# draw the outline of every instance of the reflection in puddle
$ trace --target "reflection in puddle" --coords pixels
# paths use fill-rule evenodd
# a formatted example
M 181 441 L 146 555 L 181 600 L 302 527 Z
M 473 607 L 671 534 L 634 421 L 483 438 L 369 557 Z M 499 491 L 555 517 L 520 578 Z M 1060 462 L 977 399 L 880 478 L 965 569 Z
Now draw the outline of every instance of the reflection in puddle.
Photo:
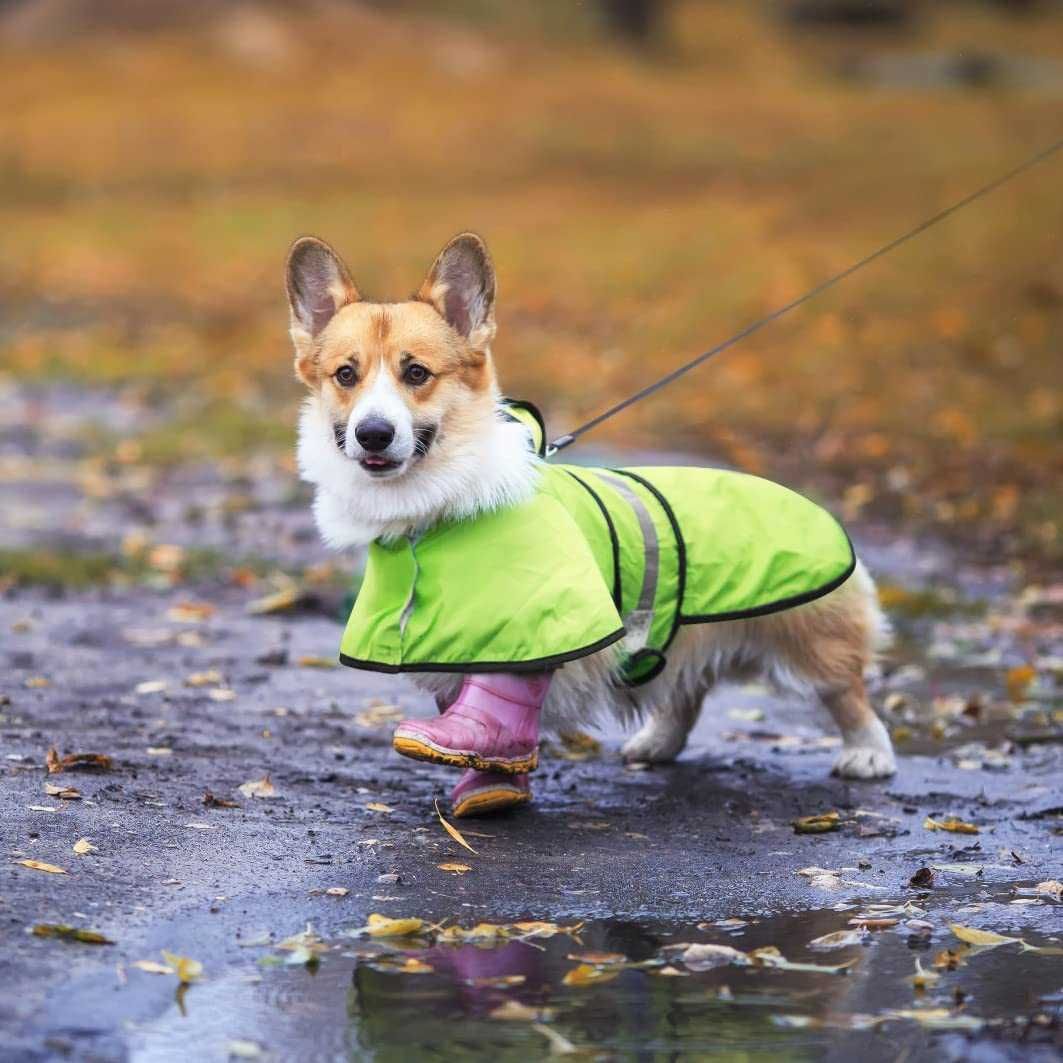
M 233 1050 L 281 1060 L 370 1059 L 385 1062 L 414 1059 L 523 1060 L 575 1053 L 584 1058 L 657 1060 L 680 1057 L 749 1060 L 821 1058 L 827 1049 L 849 1059 L 871 1046 L 901 1041 L 917 1050 L 933 1043 L 943 1059 L 962 1059 L 971 1036 L 991 1037 L 984 1059 L 1004 1058 L 1004 1039 L 1045 1047 L 1058 1033 L 1061 956 L 1023 951 L 1016 945 L 987 949 L 965 948 L 947 929 L 952 912 L 935 915 L 898 906 L 896 924 L 864 935 L 860 943 L 826 951 L 809 947 L 809 941 L 847 928 L 859 906 L 688 927 L 597 921 L 567 932 L 497 935 L 463 943 L 442 943 L 438 931 L 416 939 L 345 939 L 329 945 L 317 965 L 283 964 L 285 953 L 269 952 L 258 964 L 196 988 L 187 995 L 188 1018 L 173 1011 L 134 1036 L 134 1060 L 225 1059 Z M 1044 946 L 1059 929 L 1058 906 L 1048 904 L 1021 910 L 1023 936 Z M 968 909 L 968 919 L 1014 920 L 1020 914 L 1006 903 L 985 902 Z M 921 993 L 910 982 L 918 957 L 923 968 L 938 975 Z M 954 970 L 940 960 L 947 948 L 959 959 Z M 795 969 L 777 967 L 776 949 Z M 690 951 L 689 942 L 712 947 Z

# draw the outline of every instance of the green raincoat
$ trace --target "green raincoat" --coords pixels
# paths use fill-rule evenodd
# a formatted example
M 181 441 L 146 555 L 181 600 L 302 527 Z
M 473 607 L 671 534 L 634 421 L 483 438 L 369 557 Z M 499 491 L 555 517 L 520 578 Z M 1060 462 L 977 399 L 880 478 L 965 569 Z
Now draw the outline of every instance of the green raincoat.
M 607 469 L 544 464 L 537 492 L 528 502 L 462 521 L 438 523 L 418 536 L 371 544 L 364 578 L 342 640 L 340 661 L 353 667 L 388 672 L 544 671 L 621 641 L 621 679 L 631 686 L 649 681 L 665 667 L 667 650 L 680 626 L 763 615 L 812 601 L 841 585 L 854 570 L 855 557 L 845 530 L 828 512 L 787 488 L 754 476 L 717 469 L 674 467 Z M 508 411 L 529 426 L 541 453 L 545 435 L 535 408 L 514 402 Z

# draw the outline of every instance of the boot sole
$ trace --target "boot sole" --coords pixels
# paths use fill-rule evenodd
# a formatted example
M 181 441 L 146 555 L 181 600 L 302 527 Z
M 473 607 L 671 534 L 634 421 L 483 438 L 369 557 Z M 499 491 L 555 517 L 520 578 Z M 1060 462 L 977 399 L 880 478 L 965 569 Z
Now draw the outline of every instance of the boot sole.
M 486 758 L 477 753 L 437 747 L 422 738 L 396 733 L 393 739 L 393 748 L 400 754 L 409 758 L 448 766 L 509 774 L 521 774 L 534 771 L 538 763 L 538 749 L 525 756 L 511 759 Z
M 487 815 L 505 811 L 529 803 L 531 799 L 531 792 L 501 787 L 474 792 L 452 805 L 452 814 L 457 818 L 464 818 Z

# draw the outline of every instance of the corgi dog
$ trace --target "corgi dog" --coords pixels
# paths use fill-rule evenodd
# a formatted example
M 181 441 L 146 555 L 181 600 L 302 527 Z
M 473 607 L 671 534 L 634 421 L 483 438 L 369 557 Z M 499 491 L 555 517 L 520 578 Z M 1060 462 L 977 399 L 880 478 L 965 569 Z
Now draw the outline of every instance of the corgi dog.
M 308 390 L 298 429 L 298 465 L 302 478 L 314 487 L 314 517 L 326 544 L 339 549 L 413 536 L 441 521 L 464 521 L 527 502 L 536 492 L 544 461 L 530 444 L 527 425 L 506 415 L 491 349 L 495 334 L 496 278 L 487 247 L 477 235 L 458 235 L 439 254 L 416 294 L 402 302 L 381 303 L 364 300 L 340 257 L 325 242 L 309 236 L 295 242 L 288 257 L 286 279 L 297 375 Z M 891 776 L 897 769 L 889 735 L 869 703 L 863 674 L 888 636 L 872 580 L 858 561 L 845 579 L 816 599 L 762 615 L 677 628 L 663 671 L 650 682 L 629 689 L 616 681 L 618 654 L 615 644 L 567 662 L 553 673 L 543 706 L 543 725 L 560 729 L 592 721 L 603 711 L 639 727 L 622 748 L 630 762 L 671 762 L 683 749 L 709 692 L 717 682 L 761 677 L 774 686 L 822 703 L 841 732 L 842 745 L 832 770 L 843 777 L 866 780 Z M 462 690 L 463 675 L 434 670 L 412 674 L 414 681 L 447 705 Z

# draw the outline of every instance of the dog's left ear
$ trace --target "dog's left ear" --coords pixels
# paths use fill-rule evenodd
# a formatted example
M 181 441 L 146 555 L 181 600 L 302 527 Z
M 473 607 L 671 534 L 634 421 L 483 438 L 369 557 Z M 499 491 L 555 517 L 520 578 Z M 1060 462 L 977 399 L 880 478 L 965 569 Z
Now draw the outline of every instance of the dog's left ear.
M 418 300 L 430 303 L 451 326 L 476 350 L 485 350 L 495 335 L 494 307 L 496 292 L 495 272 L 486 245 L 478 235 L 468 232 L 457 236 L 448 243 L 438 256 L 416 296 Z

